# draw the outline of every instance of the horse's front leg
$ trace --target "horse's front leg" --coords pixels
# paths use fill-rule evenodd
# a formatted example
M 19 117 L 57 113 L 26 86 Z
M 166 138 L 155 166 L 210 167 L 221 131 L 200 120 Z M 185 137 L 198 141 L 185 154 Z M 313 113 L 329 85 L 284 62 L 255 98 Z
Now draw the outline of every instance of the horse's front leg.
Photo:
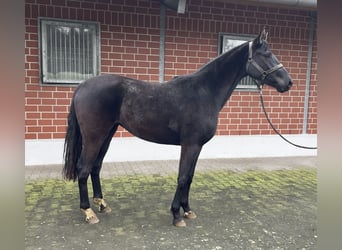
M 198 157 L 200 153 L 202 147 L 198 145 L 182 145 L 180 161 L 179 165 L 178 182 L 176 192 L 171 207 L 171 211 L 173 215 L 173 225 L 179 227 L 183 227 L 187 225 L 180 214 L 180 208 L 182 207 L 184 211 L 184 217 L 192 219 L 196 218 L 196 214 L 190 209 L 189 202 L 189 196 L 190 188 L 192 181 Z

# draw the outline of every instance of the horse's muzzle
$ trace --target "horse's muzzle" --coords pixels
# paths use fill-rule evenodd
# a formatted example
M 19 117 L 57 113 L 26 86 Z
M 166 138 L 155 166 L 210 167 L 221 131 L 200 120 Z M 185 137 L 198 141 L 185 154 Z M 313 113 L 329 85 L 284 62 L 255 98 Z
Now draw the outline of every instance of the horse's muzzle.
M 277 91 L 281 93 L 288 91 L 292 86 L 293 84 L 292 80 L 290 79 L 287 85 L 280 87 L 277 88 Z

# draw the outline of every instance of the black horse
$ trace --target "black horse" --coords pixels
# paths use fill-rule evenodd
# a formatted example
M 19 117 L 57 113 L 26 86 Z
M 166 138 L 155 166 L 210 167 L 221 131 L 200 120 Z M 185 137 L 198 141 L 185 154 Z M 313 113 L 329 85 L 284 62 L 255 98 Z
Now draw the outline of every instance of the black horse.
M 156 143 L 177 145 L 181 146 L 177 189 L 171 207 L 174 226 L 186 226 L 183 217 L 193 219 L 196 215 L 190 208 L 188 200 L 190 187 L 193 177 L 196 165 L 202 146 L 214 136 L 217 127 L 219 112 L 230 97 L 240 79 L 248 75 L 259 81 L 275 88 L 280 92 L 288 91 L 292 85 L 292 81 L 286 70 L 269 49 L 266 41 L 267 35 L 264 29 L 253 41 L 247 42 L 219 56 L 192 74 L 176 77 L 165 83 L 154 84 L 117 75 L 103 75 L 92 78 L 79 85 L 75 92 L 71 103 L 64 149 L 65 164 L 63 170 L 63 175 L 66 179 L 78 181 L 80 200 L 80 208 L 85 213 L 87 222 L 91 224 L 100 221 L 90 206 L 87 185 L 89 174 L 91 177 L 94 203 L 98 206 L 100 212 L 110 212 L 111 208 L 106 203 L 103 198 L 99 175 L 103 160 L 111 140 L 119 125 L 123 127 L 137 137 Z M 180 207 L 185 213 L 181 216 Z

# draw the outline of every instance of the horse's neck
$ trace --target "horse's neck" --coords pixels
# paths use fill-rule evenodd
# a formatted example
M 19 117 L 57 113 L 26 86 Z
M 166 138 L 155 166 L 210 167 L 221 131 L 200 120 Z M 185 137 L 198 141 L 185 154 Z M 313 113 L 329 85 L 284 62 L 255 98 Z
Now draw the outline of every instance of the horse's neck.
M 245 43 L 218 57 L 203 67 L 198 73 L 203 74 L 206 80 L 203 84 L 207 84 L 207 86 L 213 94 L 216 101 L 220 109 L 221 109 L 231 95 L 238 83 L 243 77 L 247 75 L 246 70 L 246 65 L 248 58 L 248 43 Z

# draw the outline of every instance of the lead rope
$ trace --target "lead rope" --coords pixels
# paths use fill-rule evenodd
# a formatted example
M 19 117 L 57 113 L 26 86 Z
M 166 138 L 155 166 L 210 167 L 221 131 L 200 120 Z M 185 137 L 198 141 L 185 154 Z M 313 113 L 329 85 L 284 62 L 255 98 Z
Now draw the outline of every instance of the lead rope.
M 259 93 L 261 105 L 266 118 L 268 122 L 274 131 L 284 140 L 288 143 L 296 147 L 302 148 L 305 149 L 317 149 L 317 147 L 310 147 L 296 144 L 290 141 L 286 138 L 275 128 L 270 119 L 267 112 L 266 112 L 263 99 L 262 92 L 262 87 L 253 79 L 255 82 L 259 90 Z

